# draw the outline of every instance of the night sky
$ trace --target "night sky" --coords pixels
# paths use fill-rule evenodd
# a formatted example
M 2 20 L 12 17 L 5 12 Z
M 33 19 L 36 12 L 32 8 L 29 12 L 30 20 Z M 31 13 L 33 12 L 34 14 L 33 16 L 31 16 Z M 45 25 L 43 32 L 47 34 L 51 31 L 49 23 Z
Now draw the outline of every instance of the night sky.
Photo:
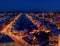
M 0 12 L 60 12 L 60 0 L 0 0 Z

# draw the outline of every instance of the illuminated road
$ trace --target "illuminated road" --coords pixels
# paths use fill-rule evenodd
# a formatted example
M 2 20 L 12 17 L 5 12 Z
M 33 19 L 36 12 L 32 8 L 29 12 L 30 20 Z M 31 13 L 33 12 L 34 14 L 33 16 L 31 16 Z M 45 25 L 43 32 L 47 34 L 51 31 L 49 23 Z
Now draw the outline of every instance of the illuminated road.
M 1 32 L 5 33 L 6 34 L 12 38 L 15 42 L 18 42 L 19 41 L 20 43 L 19 39 L 22 40 L 19 38 L 23 38 L 19 36 L 15 36 L 11 31 L 12 27 L 13 29 L 14 24 L 18 19 L 21 15 L 20 13 L 19 15 L 17 15 L 13 21 L 10 21 L 12 22 L 8 24 Z M 23 45 L 22 43 L 21 46 Z
M 12 38 L 14 41 L 16 45 L 16 46 L 18 45 L 18 46 L 33 46 L 33 45 L 28 44 L 27 42 L 23 40 L 22 38 L 25 37 L 25 35 L 23 36 L 22 35 L 18 35 L 18 32 L 13 30 L 13 26 L 14 26 L 14 24 L 16 23 L 17 20 L 18 20 L 18 18 L 21 16 L 21 13 L 20 13 L 14 18 L 14 20 L 12 21 L 7 26 L 3 28 L 3 30 L 1 32 L 2 32 Z M 40 23 L 36 20 L 32 18 L 33 17 L 28 14 L 27 13 L 25 14 L 30 19 L 31 22 L 38 27 L 38 30 L 35 31 L 40 32 L 40 26 L 41 26 L 41 23 Z M 58 41 L 59 43 L 58 46 L 60 46 L 60 35 L 58 36 L 59 39 Z M 50 32 L 50 29 L 49 30 L 45 30 L 45 28 L 43 28 L 43 29 L 45 32 Z M 34 31 L 33 31 L 35 33 Z M 16 33 L 14 34 L 14 33 Z M 16 34 L 16 35 L 15 35 Z
M 40 23 L 36 20 L 32 18 L 29 14 L 26 14 L 26 15 L 31 21 L 33 23 L 38 27 L 40 27 Z M 60 46 L 60 35 L 58 35 L 58 46 Z M 56 21 L 53 21 L 52 17 L 51 19 L 50 17 L 49 22 L 54 23 Z M 50 32 L 50 29 L 46 30 L 44 29 L 46 28 L 42 29 L 46 32 Z M 46 14 L 43 14 L 43 16 L 41 18 L 45 20 L 49 20 L 47 19 L 45 19 L 44 16 Z M 58 25 L 57 28 L 58 29 L 60 29 L 60 25 L 59 27 L 60 24 L 55 24 Z M 56 22 L 59 23 L 60 23 L 60 21 Z M 37 14 L 36 16 L 39 18 Z M 53 16 L 53 14 L 50 15 Z M 59 17 L 59 16 L 58 15 L 58 17 Z M 39 30 L 39 29 L 38 28 L 38 30 Z M 34 32 L 33 31 L 33 33 L 34 33 Z
M 59 15 L 54 15 L 53 13 L 51 13 L 47 15 L 47 14 L 43 14 L 42 12 L 41 17 L 40 14 L 35 15 L 39 18 L 43 19 L 43 20 L 46 20 L 49 21 L 50 23 L 53 23 L 56 24 L 56 27 L 57 29 L 60 29 L 60 19 L 59 18 L 60 18 L 60 14 Z M 39 16 L 40 16 L 40 17 Z
M 32 23 L 38 27 L 38 30 L 36 30 L 37 32 L 44 31 L 48 33 L 49 31 L 50 33 L 50 29 L 46 30 L 44 26 L 42 30 L 40 30 L 41 28 L 41 24 L 43 23 L 40 23 L 36 20 L 31 17 L 33 16 L 30 16 L 30 15 L 26 13 L 26 15 L 30 20 Z
M 15 42 L 16 46 L 18 45 L 19 46 L 28 46 L 29 45 L 30 46 L 30 44 L 29 44 L 22 39 L 24 36 L 18 36 L 18 33 L 16 31 L 12 30 L 13 31 L 17 34 L 15 36 L 13 32 L 11 32 L 11 30 L 18 19 L 21 15 L 22 14 L 20 14 L 16 16 L 14 20 L 9 23 L 1 32 L 2 32 L 7 35 L 11 37 Z M 23 43 L 24 43 L 24 44 L 23 45 Z
M 26 16 L 30 19 L 32 23 L 38 27 L 40 27 L 40 23 L 36 20 L 32 18 L 29 14 L 26 13 Z

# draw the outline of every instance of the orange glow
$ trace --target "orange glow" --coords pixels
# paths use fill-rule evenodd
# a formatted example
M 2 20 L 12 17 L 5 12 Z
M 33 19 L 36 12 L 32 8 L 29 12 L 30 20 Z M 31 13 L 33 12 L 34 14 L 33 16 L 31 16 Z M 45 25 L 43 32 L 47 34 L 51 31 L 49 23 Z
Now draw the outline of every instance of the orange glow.
M 39 28 L 41 25 L 41 23 L 40 23 L 36 20 L 32 18 L 29 14 L 26 14 L 26 16 L 30 19 L 33 24 L 34 24 Z M 50 30 L 46 30 L 46 28 L 44 28 L 40 31 L 43 31 L 47 33 L 51 31 Z M 41 30 L 39 29 L 38 30 L 34 30 L 33 32 L 30 33 L 38 32 Z M 51 19 L 50 21 L 52 21 Z M 43 15 L 44 15 L 44 14 L 43 13 Z
M 58 46 L 60 46 L 60 33 L 58 36 Z
M 34 37 L 33 36 L 33 40 L 36 40 L 38 38 Z
M 24 42 L 22 38 L 28 35 L 29 34 L 27 34 L 23 36 L 24 32 L 20 31 L 22 32 L 19 32 L 20 35 L 17 34 L 19 33 L 13 30 L 13 32 L 11 32 L 11 30 L 13 27 L 16 21 L 17 21 L 21 14 L 20 14 L 16 16 L 14 20 L 9 23 L 1 32 L 5 33 L 6 34 L 12 38 L 16 43 L 17 44 L 18 43 L 22 46 L 26 46 L 22 44 L 24 43 L 22 42 L 27 43 L 25 42 Z M 36 20 L 31 17 L 30 15 L 26 14 L 26 15 L 31 21 L 31 22 L 39 28 L 41 25 L 41 23 L 40 23 Z M 46 33 L 50 32 L 50 29 L 47 29 L 43 27 L 41 30 L 42 31 L 46 32 Z M 37 29 L 33 29 L 31 33 L 30 31 L 31 34 L 38 32 L 40 32 L 40 29 L 35 30 Z M 58 43 L 59 41 L 58 46 L 60 46 L 60 35 L 57 37 L 59 38 L 58 41 Z M 50 22 L 53 22 L 53 19 L 50 19 Z M 33 37 L 33 40 L 36 40 L 36 37 Z M 60 26 L 58 26 L 58 29 L 60 29 Z M 17 35 L 14 34 L 15 32 L 16 34 Z M 43 15 L 44 15 L 44 14 L 43 13 Z
M 30 19 L 32 23 L 38 27 L 40 27 L 40 23 L 36 20 L 31 17 L 30 15 L 26 14 L 26 16 Z
M 47 33 L 51 31 L 49 30 L 44 31 Z
M 17 21 L 21 14 L 19 14 L 19 16 L 18 14 L 12 22 L 11 20 L 11 23 L 6 26 L 1 32 L 5 33 L 6 34 L 12 38 L 15 42 L 19 42 L 18 41 L 21 43 L 20 40 L 22 37 L 23 36 L 18 37 L 20 36 L 14 35 L 14 33 L 13 33 L 9 30 L 13 28 L 13 24 Z M 15 31 L 14 30 L 14 32 L 15 32 Z M 21 44 L 21 45 L 22 45 L 23 44 Z
M 53 22 L 55 21 L 51 18 L 50 20 L 49 18 L 49 22 Z

